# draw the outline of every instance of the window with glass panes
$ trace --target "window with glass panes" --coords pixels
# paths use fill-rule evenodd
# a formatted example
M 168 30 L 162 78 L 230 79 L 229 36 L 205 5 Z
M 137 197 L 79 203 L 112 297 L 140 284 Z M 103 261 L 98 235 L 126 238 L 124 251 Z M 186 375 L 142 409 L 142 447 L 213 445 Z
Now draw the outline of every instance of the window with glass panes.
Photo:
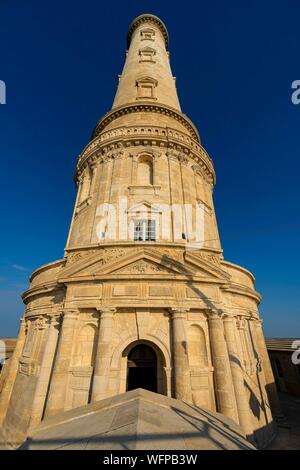
M 156 231 L 155 220 L 151 220 L 146 219 L 142 220 L 138 220 L 134 221 L 134 240 L 137 241 L 155 241 L 156 239 Z

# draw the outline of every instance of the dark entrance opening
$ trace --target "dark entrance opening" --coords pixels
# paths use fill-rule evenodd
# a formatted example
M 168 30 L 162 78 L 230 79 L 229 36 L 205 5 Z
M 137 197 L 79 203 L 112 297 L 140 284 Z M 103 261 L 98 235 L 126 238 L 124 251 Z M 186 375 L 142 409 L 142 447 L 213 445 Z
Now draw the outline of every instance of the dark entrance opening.
M 149 346 L 145 344 L 138 344 L 130 351 L 128 355 L 127 368 L 127 391 L 129 391 L 137 388 L 141 388 L 155 392 L 157 392 L 157 357 L 155 351 Z

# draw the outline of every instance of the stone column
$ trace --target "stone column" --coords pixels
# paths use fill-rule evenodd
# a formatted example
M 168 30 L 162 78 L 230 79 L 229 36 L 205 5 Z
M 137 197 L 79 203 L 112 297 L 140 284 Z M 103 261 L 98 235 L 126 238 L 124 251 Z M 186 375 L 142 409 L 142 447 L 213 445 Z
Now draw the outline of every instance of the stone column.
M 278 420 L 279 422 L 284 421 L 284 417 L 278 397 L 277 390 L 269 357 L 262 328 L 262 320 L 256 319 L 258 320 L 251 320 L 253 334 L 255 337 L 257 348 L 261 359 L 265 380 L 266 391 L 274 417 L 274 419 Z
M 55 415 L 64 411 L 66 399 L 69 376 L 69 371 L 72 353 L 75 328 L 78 317 L 78 311 L 74 309 L 70 309 L 64 311 L 62 324 L 59 337 L 59 342 L 50 385 L 49 397 L 46 406 L 45 417 Z
M 188 358 L 187 343 L 186 327 L 187 313 L 189 309 L 179 308 L 175 309 L 171 309 L 172 321 L 173 356 L 173 366 L 174 388 L 175 397 L 188 403 L 193 403 L 192 400 L 191 386 L 189 364 Z
M 19 360 L 22 354 L 26 337 L 26 322 L 24 316 L 20 322 L 19 334 L 13 354 L 9 360 L 9 363 L 4 367 L 8 367 L 8 372 L 6 376 L 4 385 L 0 395 L 0 425 L 2 424 L 5 418 L 9 404 L 9 402 L 15 381 L 19 366 Z
M 113 327 L 113 317 L 116 310 L 115 308 L 103 308 L 99 309 L 100 317 L 100 322 L 96 357 L 93 380 L 91 401 L 95 402 L 107 397 L 109 389 L 110 364 L 111 358 L 111 343 Z
M 238 414 L 239 422 L 248 438 L 253 434 L 253 429 L 251 415 L 244 382 L 244 373 L 242 363 L 238 353 L 238 350 L 236 342 L 235 329 L 235 323 L 233 317 L 227 314 L 226 314 L 223 321 L 224 325 L 224 330 L 227 346 L 232 377 Z
M 30 430 L 37 426 L 39 424 L 43 417 L 45 402 L 49 386 L 51 373 L 58 339 L 59 329 L 59 316 L 55 315 L 50 317 L 48 325 L 48 331 L 41 364 L 40 367 L 33 403 L 30 423 L 29 426 Z
M 236 403 L 232 379 L 228 353 L 224 335 L 222 316 L 222 312 L 220 311 L 209 310 L 208 313 L 209 333 L 210 339 L 212 360 L 214 369 L 214 376 L 215 390 L 217 405 L 217 411 L 227 416 L 237 422 L 238 422 L 238 416 Z

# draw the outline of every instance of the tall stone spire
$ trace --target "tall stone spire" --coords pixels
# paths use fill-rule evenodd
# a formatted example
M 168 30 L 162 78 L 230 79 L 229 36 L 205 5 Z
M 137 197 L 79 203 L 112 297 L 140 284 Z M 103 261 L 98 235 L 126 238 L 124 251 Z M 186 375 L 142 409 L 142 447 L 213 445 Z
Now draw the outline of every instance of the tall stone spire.
M 263 447 L 273 436 L 274 431 L 267 393 L 271 390 L 273 396 L 274 382 L 267 354 L 260 346 L 263 342 L 258 306 L 261 298 L 255 289 L 253 275 L 242 267 L 225 261 L 222 254 L 213 200 L 215 177 L 213 162 L 202 145 L 195 125 L 181 111 L 169 63 L 167 30 L 161 20 L 152 15 L 142 15 L 134 20 L 129 29 L 127 57 L 112 109 L 100 119 L 94 130 L 92 139 L 83 150 L 76 163 L 75 179 L 78 189 L 64 258 L 40 267 L 32 273 L 30 288 L 22 295 L 26 308 L 13 359 L 0 378 L 0 424 L 6 442 L 17 447 L 40 422 L 72 409 L 140 387 L 210 410 L 212 414 L 217 411 L 240 424 L 247 436 Z
M 128 49 L 126 53 L 126 59 L 122 74 L 119 78 L 119 83 L 112 109 L 132 103 L 143 102 L 151 102 L 166 105 L 180 111 L 180 107 L 175 84 L 175 77 L 172 76 L 168 48 L 168 33 L 164 24 L 158 17 L 149 14 L 145 14 L 136 18 L 131 24 L 128 31 L 127 40 Z

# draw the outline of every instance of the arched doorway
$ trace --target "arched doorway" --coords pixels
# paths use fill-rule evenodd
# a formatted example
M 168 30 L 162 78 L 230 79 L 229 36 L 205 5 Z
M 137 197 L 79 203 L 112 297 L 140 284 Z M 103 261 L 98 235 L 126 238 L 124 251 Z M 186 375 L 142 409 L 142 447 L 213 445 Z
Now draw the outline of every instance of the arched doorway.
M 155 392 L 157 392 L 157 356 L 155 350 L 147 344 L 142 343 L 136 345 L 129 351 L 127 359 L 127 391 L 129 391 L 137 388 L 141 388 Z

